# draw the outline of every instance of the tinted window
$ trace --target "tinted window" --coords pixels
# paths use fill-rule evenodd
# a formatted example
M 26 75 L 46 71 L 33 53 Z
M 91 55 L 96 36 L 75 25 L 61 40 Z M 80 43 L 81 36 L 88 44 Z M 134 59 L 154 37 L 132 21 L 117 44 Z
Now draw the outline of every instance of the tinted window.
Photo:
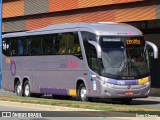
M 72 32 L 73 33 L 62 33 L 57 35 L 55 39 L 55 48 L 56 54 L 63 55 L 72 55 L 76 56 L 81 59 L 82 59 L 81 49 L 79 40 L 77 31 L 76 33 Z
M 10 40 L 8 39 L 3 39 L 2 42 L 2 50 L 3 54 L 9 56 L 10 54 L 10 46 L 11 48 L 10 44 Z
M 18 54 L 16 55 L 20 56 L 27 55 L 29 54 L 29 47 L 27 38 L 23 37 L 19 37 L 21 38 L 16 38 L 16 39 L 18 43 Z
M 87 41 L 96 41 L 96 35 L 92 33 L 83 31 L 84 32 L 81 32 L 82 37 L 85 50 L 86 56 L 88 63 L 89 66 L 93 71 L 98 72 L 98 62 L 96 48 Z
M 97 53 L 96 55 L 97 51 L 96 53 L 96 48 L 92 45 L 89 43 L 87 42 L 89 41 L 84 41 L 84 46 L 87 59 L 89 67 L 93 70 L 93 71 L 98 72 L 98 64 Z
M 55 36 L 53 35 L 46 35 L 48 36 L 43 36 L 43 43 L 42 41 L 43 45 L 42 43 L 43 49 L 42 47 L 43 55 L 51 55 L 56 54 L 55 47 Z
M 96 41 L 96 35 L 93 33 L 83 31 L 81 32 L 82 38 L 83 40 L 92 41 Z
M 27 55 L 31 56 L 38 55 L 72 55 L 76 56 L 81 59 L 82 59 L 81 49 L 78 37 L 78 33 L 76 32 L 71 32 L 69 33 L 63 33 L 57 34 L 43 35 L 37 36 L 39 35 L 34 36 L 22 37 L 12 38 L 8 38 L 3 40 L 3 53 L 8 56 L 22 56 Z
M 29 45 L 30 51 L 30 55 L 42 55 L 42 48 L 41 50 L 42 46 L 41 48 L 42 44 L 42 37 L 40 36 L 31 36 L 33 37 L 29 37 Z
M 24 37 L 20 37 L 18 38 L 11 38 L 3 39 L 3 47 L 2 51 L 3 49 L 3 54 L 4 54 L 8 56 L 16 56 L 27 55 L 28 53 L 28 48 L 27 41 Z

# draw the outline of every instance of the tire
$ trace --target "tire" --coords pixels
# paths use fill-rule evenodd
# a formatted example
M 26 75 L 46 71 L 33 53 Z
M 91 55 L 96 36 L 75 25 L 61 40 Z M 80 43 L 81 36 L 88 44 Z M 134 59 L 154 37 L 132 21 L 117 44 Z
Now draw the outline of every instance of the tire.
M 25 81 L 24 86 L 24 90 L 23 88 L 24 93 L 23 93 L 25 97 L 31 97 L 31 94 L 29 81 Z
M 17 96 L 22 96 L 22 88 L 19 80 L 17 83 L 16 81 L 15 88 L 15 92 Z
M 132 102 L 132 98 L 125 98 L 127 99 L 123 99 L 121 100 L 121 104 L 125 104 L 128 105 Z
M 78 95 L 77 93 L 78 96 L 77 97 L 79 101 L 83 101 L 84 102 L 88 101 L 87 93 L 86 88 L 84 84 L 83 82 L 82 85 L 81 83 L 78 89 Z

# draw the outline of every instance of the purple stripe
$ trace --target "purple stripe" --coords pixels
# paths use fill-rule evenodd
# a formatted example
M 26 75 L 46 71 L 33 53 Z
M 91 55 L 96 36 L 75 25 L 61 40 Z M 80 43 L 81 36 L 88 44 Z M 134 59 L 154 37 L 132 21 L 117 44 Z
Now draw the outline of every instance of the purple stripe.
M 117 85 L 138 85 L 138 80 L 118 80 L 110 79 L 109 77 L 108 82 L 109 83 Z
M 47 88 L 40 88 L 40 92 L 44 94 L 51 94 L 64 95 L 68 95 L 68 91 L 65 89 L 61 89 Z

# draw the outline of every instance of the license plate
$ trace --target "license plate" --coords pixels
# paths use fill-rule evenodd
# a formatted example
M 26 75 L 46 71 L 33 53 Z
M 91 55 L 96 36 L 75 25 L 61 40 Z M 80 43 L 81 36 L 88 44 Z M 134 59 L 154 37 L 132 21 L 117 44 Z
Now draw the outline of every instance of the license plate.
M 125 95 L 127 96 L 131 96 L 135 94 L 132 92 L 126 92 Z

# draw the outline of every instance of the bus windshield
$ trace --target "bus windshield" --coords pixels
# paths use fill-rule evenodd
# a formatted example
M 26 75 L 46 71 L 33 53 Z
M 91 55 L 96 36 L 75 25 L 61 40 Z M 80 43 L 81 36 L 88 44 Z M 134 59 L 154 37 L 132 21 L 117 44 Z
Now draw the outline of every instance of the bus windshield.
M 117 37 L 101 36 L 100 39 L 100 44 L 102 48 L 102 62 L 103 66 L 101 70 L 101 74 L 104 75 L 108 75 L 106 74 L 113 76 L 118 77 L 121 79 L 133 78 L 133 79 L 141 77 L 146 75 L 149 73 L 148 64 L 148 60 L 146 51 L 145 46 L 145 42 L 143 38 L 144 37 Z

